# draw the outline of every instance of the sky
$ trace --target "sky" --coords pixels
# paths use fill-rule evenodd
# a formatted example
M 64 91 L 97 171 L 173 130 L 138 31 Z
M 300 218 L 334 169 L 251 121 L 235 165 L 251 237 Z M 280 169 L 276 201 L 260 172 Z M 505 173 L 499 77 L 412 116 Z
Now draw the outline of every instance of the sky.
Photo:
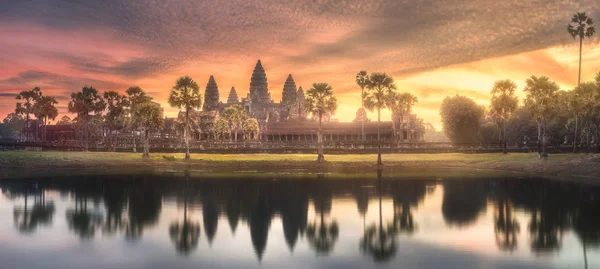
M 0 118 L 13 111 L 17 92 L 39 86 L 46 95 L 57 97 L 60 116 L 69 115 L 66 109 L 70 94 L 89 84 L 102 92 L 112 90 L 123 92 L 130 86 L 139 85 L 164 106 L 166 116 L 175 116 L 178 110 L 170 107 L 167 102 L 169 92 L 178 77 L 188 75 L 197 81 L 203 92 L 210 75 L 214 75 L 220 91 L 220 100 L 225 102 L 232 85 L 240 97 L 245 97 L 249 89 L 251 73 L 259 58 L 265 68 L 272 98 L 279 103 L 285 80 L 289 73 L 305 91 L 315 82 L 328 82 L 340 102 L 336 116 L 341 121 L 351 121 L 360 105 L 360 89 L 355 82 L 355 74 L 363 69 L 369 72 L 386 72 L 394 78 L 399 92 L 410 92 L 420 99 L 414 110 L 418 116 L 440 129 L 439 105 L 446 96 L 466 95 L 482 105 L 488 105 L 493 81 L 512 78 L 519 87 L 517 94 L 524 98 L 522 90 L 526 79 L 532 75 L 548 76 L 566 90 L 572 89 L 577 83 L 579 43 L 568 34 L 566 27 L 574 12 L 585 12 L 600 24 L 600 1 L 502 0 L 457 1 L 441 0 L 312 1 L 184 0 L 152 0 L 140 1 L 118 0 L 21 0 L 0 2 Z M 597 36 L 584 41 L 582 81 L 591 80 L 600 69 L 600 40 Z M 383 112 L 382 119 L 390 119 L 390 112 Z M 370 113 L 370 119 L 376 119 L 376 114 Z

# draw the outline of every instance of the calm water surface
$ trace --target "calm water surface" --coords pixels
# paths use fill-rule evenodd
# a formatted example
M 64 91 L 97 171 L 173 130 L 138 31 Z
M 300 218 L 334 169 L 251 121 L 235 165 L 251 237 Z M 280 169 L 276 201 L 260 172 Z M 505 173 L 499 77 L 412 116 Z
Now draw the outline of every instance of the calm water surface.
M 125 175 L 121 176 L 73 176 L 0 181 L 0 268 L 314 268 L 586 268 L 600 268 L 600 187 L 537 179 L 495 178 L 443 178 L 437 177 L 401 178 L 375 172 L 362 179 L 342 179 L 325 175 L 308 174 L 293 178 L 276 174 L 250 178 L 199 178 L 187 175 L 165 176 Z

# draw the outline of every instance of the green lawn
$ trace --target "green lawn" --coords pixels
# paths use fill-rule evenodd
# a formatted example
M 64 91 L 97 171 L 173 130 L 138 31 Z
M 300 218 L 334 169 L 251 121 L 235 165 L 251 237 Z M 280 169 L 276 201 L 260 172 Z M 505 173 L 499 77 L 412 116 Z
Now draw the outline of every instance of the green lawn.
M 191 160 L 184 160 L 184 153 L 153 153 L 150 160 L 143 160 L 140 153 L 75 152 L 54 152 L 2 151 L 0 155 L 0 169 L 5 174 L 15 175 L 23 171 L 30 173 L 45 171 L 59 172 L 62 168 L 80 171 L 97 170 L 129 171 L 129 169 L 138 169 L 146 171 L 193 169 L 197 171 L 219 172 L 228 173 L 238 171 L 274 172 L 293 171 L 324 172 L 358 174 L 376 169 L 376 154 L 325 155 L 326 163 L 320 164 L 315 162 L 316 154 L 191 154 Z M 546 159 L 539 159 L 535 153 L 513 153 L 505 155 L 498 153 L 472 154 L 447 153 L 443 154 L 383 154 L 384 168 L 391 171 L 406 170 L 410 168 L 454 168 L 483 169 L 557 176 L 555 175 L 598 177 L 600 173 L 600 155 L 576 154 L 559 154 L 551 155 Z M 167 160 L 162 156 L 173 156 L 175 160 Z

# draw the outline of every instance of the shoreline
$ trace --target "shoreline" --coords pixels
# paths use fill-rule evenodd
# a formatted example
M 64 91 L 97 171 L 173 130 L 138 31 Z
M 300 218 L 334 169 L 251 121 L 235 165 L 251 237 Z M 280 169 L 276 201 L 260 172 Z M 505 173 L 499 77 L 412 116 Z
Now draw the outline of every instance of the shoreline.
M 260 174 L 329 173 L 360 176 L 377 170 L 376 154 L 325 155 L 326 163 L 316 163 L 316 154 L 192 154 L 190 160 L 184 160 L 184 153 L 168 154 L 152 153 L 150 160 L 143 160 L 140 153 L 88 152 L 60 152 L 50 151 L 40 152 L 18 151 L 1 151 L 0 156 L 0 179 L 81 173 L 86 174 L 152 173 L 166 174 L 182 172 L 187 169 L 197 174 Z M 545 159 L 539 159 L 535 153 L 512 153 L 505 155 L 498 153 L 464 154 L 459 153 L 444 153 L 440 154 L 382 154 L 384 163 L 383 170 L 389 173 L 405 173 L 417 175 L 425 170 L 447 170 L 482 171 L 509 175 L 515 173 L 524 176 L 563 179 L 576 179 L 590 183 L 600 183 L 600 154 L 570 153 L 552 155 Z

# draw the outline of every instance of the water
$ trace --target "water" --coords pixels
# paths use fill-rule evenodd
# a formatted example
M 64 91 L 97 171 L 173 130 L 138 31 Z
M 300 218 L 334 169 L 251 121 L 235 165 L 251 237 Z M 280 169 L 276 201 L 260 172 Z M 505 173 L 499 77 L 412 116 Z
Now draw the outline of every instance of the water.
M 500 177 L 438 177 L 400 178 L 384 173 L 372 173 L 360 179 L 342 179 L 344 175 L 265 175 L 249 178 L 201 177 L 178 175 L 71 176 L 0 181 L 0 268 L 328 268 L 586 268 L 600 268 L 600 187 L 548 180 Z

